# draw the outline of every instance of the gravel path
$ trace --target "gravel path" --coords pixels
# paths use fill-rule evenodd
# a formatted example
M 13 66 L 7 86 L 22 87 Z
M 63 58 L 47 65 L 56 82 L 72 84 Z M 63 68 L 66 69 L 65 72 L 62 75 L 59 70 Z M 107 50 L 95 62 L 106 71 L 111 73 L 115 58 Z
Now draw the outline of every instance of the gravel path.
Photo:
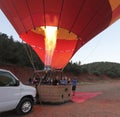
M 80 103 L 76 103 L 70 102 L 64 104 L 58 105 L 35 105 L 32 112 L 30 114 L 23 116 L 26 117 L 120 117 L 120 81 L 110 81 L 106 82 L 103 82 L 87 84 L 79 86 L 77 86 L 77 91 L 84 92 L 99 92 L 103 93 L 95 97 L 85 101 L 85 102 Z M 0 117 L 24 117 L 22 116 L 17 116 L 12 110 L 11 112 L 7 112 L 3 113 L 0 114 Z

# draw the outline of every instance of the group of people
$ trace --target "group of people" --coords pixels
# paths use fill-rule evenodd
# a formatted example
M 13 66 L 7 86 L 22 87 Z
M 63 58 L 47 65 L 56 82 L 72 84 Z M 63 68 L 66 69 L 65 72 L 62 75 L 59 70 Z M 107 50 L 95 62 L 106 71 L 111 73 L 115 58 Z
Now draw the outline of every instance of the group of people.
M 39 83 L 41 84 L 54 85 L 63 85 L 72 84 L 72 93 L 73 91 L 72 95 L 74 96 L 75 94 L 77 82 L 77 79 L 75 78 L 74 77 L 71 82 L 71 79 L 66 76 L 61 78 L 60 80 L 58 76 L 54 77 L 56 78 L 50 78 L 50 77 L 39 79 L 41 78 L 35 77 L 33 80 L 33 82 L 30 78 L 29 81 L 30 82 L 35 85 L 37 86 Z M 40 81 L 40 80 L 41 80 L 42 81 Z
M 65 85 L 70 84 L 70 77 L 69 80 L 66 76 L 61 78 L 61 79 L 57 76 L 54 78 L 50 78 L 48 77 L 47 79 L 43 79 L 41 83 L 44 84 L 58 85 Z

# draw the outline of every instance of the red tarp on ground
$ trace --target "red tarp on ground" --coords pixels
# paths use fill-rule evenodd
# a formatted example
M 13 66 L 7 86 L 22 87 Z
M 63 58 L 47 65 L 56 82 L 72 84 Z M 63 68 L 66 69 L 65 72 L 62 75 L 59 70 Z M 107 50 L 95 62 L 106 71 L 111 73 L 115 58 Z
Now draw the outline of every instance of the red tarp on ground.
M 76 103 L 81 103 L 86 101 L 87 100 L 97 96 L 103 93 L 101 92 L 76 92 L 74 97 L 73 95 L 72 97 L 72 101 Z

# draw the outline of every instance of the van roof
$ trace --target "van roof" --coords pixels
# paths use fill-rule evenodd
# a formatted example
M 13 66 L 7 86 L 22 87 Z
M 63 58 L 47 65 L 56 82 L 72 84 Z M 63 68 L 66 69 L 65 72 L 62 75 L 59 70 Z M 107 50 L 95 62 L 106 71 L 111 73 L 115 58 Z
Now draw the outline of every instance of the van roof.
M 9 72 L 9 70 L 4 69 L 0 69 L 0 71 L 4 71 Z

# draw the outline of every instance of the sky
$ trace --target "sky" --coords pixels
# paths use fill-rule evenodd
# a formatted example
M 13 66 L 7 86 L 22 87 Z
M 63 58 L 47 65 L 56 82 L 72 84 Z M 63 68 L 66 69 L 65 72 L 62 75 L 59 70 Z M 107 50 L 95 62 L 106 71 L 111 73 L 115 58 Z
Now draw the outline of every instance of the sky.
M 106 29 L 100 33 L 79 49 L 75 55 L 74 55 L 70 61 L 74 62 L 75 63 L 81 62 L 81 64 L 86 64 L 96 62 L 111 62 L 120 63 L 120 20 L 117 21 Z M 9 36 L 13 36 L 14 40 L 22 42 L 22 41 L 19 37 L 17 33 L 8 20 L 2 12 L 0 9 L 0 32 L 3 33 L 7 34 Z

